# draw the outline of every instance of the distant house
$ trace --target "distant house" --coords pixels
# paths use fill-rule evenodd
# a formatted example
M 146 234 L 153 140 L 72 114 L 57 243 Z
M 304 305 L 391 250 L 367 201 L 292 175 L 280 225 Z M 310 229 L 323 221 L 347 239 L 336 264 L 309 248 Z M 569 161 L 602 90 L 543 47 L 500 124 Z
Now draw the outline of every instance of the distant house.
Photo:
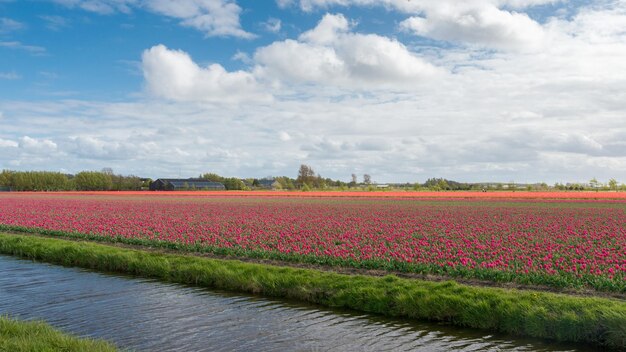
M 280 182 L 279 182 L 274 179 L 260 179 L 257 181 L 257 185 L 259 188 L 268 189 L 276 189 L 281 187 Z
M 217 182 L 213 182 L 202 179 L 189 178 L 191 179 L 158 179 L 150 184 L 150 190 L 152 191 L 159 190 L 163 191 L 186 190 L 225 190 L 225 186 L 221 183 Z

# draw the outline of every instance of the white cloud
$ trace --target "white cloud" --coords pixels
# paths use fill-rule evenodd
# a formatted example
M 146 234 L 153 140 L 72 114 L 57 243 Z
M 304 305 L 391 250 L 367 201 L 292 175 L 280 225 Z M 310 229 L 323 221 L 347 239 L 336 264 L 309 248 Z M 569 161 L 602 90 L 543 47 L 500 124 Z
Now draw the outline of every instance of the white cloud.
M 18 147 L 18 143 L 14 141 L 0 138 L 0 148 L 16 148 Z
M 70 8 L 79 8 L 84 10 L 101 14 L 111 14 L 116 12 L 129 13 L 131 12 L 131 8 L 138 3 L 138 0 L 52 0 L 55 2 Z
M 285 8 L 290 6 L 293 5 L 294 1 L 295 0 L 276 0 L 276 2 L 279 8 Z
M 10 32 L 22 29 L 26 26 L 22 23 L 9 18 L 5 18 L 3 17 L 1 18 L 0 19 L 0 33 L 3 33 Z
M 603 153 L 603 145 L 592 138 L 582 133 L 561 133 L 545 136 L 544 142 L 550 149 L 572 153 L 588 154 L 593 155 L 599 153 Z
M 623 40 L 626 39 L 626 9 L 626 2 L 616 2 L 615 5 L 602 8 L 584 8 L 579 11 L 571 21 L 559 20 L 555 20 L 549 24 L 552 29 L 556 29 L 577 39 L 596 44 L 623 44 Z
M 419 85 L 427 79 L 437 75 L 440 70 L 406 48 L 402 43 L 389 38 L 373 34 L 351 33 L 349 21 L 342 15 L 326 14 L 315 28 L 302 34 L 297 41 L 290 39 L 273 43 L 256 51 L 254 58 L 259 65 L 258 72 L 268 78 L 277 78 L 296 83 L 312 83 L 345 87 L 370 89 L 381 88 L 405 88 Z
M 253 61 L 249 54 L 241 51 L 237 51 L 232 57 L 231 59 L 234 60 L 240 61 L 245 64 L 253 64 Z
M 530 7 L 541 5 L 551 4 L 564 3 L 568 2 L 568 0 L 493 0 L 494 3 L 514 8 L 519 9 L 524 9 Z
M 302 11 L 311 11 L 317 8 L 321 8 L 326 9 L 332 6 L 345 6 L 343 7 L 353 6 L 384 7 L 391 10 L 395 10 L 407 13 L 418 13 L 435 8 L 446 8 L 451 9 L 456 6 L 491 4 L 499 6 L 505 6 L 518 9 L 522 9 L 535 6 L 568 1 L 566 0 L 472 0 L 461 2 L 454 0 L 402 0 L 299 0 L 298 2 Z M 292 5 L 297 0 L 277 0 L 278 6 L 285 7 Z
M 280 131 L 279 134 L 279 139 L 284 142 L 292 140 L 292 138 L 289 133 L 288 133 L 285 131 Z
M 311 11 L 317 8 L 328 8 L 332 6 L 353 6 L 384 7 L 388 9 L 416 15 L 404 20 L 401 24 L 401 29 L 423 36 L 439 40 L 449 41 L 498 49 L 535 50 L 542 44 L 544 35 L 541 25 L 524 13 L 511 11 L 503 8 L 511 8 L 519 10 L 538 5 L 559 2 L 555 0 L 474 0 L 461 2 L 454 0 L 424 0 L 418 1 L 396 0 L 299 0 L 301 10 Z
M 65 18 L 60 16 L 50 15 L 42 15 L 38 17 L 40 18 L 46 22 L 46 27 L 51 30 L 58 31 L 64 28 L 69 27 L 69 21 Z
M 18 145 L 21 149 L 29 153 L 38 154 L 47 154 L 56 151 L 58 145 L 52 141 L 48 139 L 40 139 L 32 138 L 28 136 L 25 136 L 21 138 L 20 137 Z
M 158 146 L 152 143 L 147 143 L 113 140 L 87 135 L 81 136 L 71 136 L 64 146 L 64 150 L 68 153 L 83 159 L 110 160 L 135 160 L 144 156 Z
M 21 79 L 21 76 L 15 72 L 13 71 L 9 71 L 11 72 L 0 72 L 0 79 L 10 80 L 14 80 Z
M 26 45 L 18 41 L 0 41 L 0 48 L 5 48 L 19 50 L 23 50 L 28 52 L 34 55 L 43 55 L 46 53 L 46 49 L 43 47 L 30 45 Z
M 245 103 L 224 105 L 162 102 L 112 103 L 64 102 L 60 103 L 0 102 L 0 110 L 6 111 L 3 132 L 5 140 L 17 140 L 26 133 L 45 133 L 54 137 L 45 137 L 57 145 L 56 153 L 47 152 L 45 160 L 33 161 L 26 152 L 9 148 L 7 153 L 0 153 L 0 164 L 9 166 L 12 161 L 22 161 L 22 169 L 56 169 L 63 167 L 73 171 L 111 166 L 118 172 L 154 177 L 179 176 L 187 177 L 209 171 L 235 176 L 295 175 L 301 163 L 311 164 L 321 175 L 348 181 L 351 173 L 370 173 L 378 182 L 415 181 L 437 176 L 468 181 L 494 180 L 507 181 L 547 181 L 585 180 L 594 176 L 579 165 L 598 165 L 594 170 L 596 178 L 626 180 L 626 160 L 624 107 L 614 112 L 609 104 L 590 96 L 586 90 L 568 91 L 566 98 L 553 93 L 563 88 L 527 88 L 518 80 L 496 84 L 498 72 L 475 72 L 473 77 L 453 77 L 450 82 L 433 84 L 430 92 L 398 99 L 398 95 L 385 93 L 364 97 L 357 96 L 330 101 L 323 97 L 306 100 L 278 100 L 270 104 Z M 490 82 L 478 87 L 477 81 Z M 16 121 L 28 121 L 28 125 L 21 125 Z
M 255 37 L 254 34 L 244 31 L 241 27 L 239 17 L 241 9 L 234 1 L 230 0 L 152 0 L 143 2 L 145 7 L 157 13 L 182 20 L 181 24 L 190 27 L 197 29 L 203 32 L 208 36 L 231 36 L 249 39 Z
M 326 14 L 320 21 L 315 28 L 304 33 L 300 37 L 300 41 L 311 42 L 317 44 L 326 45 L 331 44 L 337 40 L 339 34 L 347 33 L 350 28 L 350 25 L 347 19 L 341 14 L 334 15 L 332 14 Z
M 161 44 L 144 51 L 142 58 L 142 66 L 147 88 L 149 92 L 157 96 L 177 101 L 196 101 L 229 103 L 244 101 L 267 101 L 271 97 L 261 90 L 255 78 L 251 73 L 243 71 L 228 72 L 220 64 L 212 64 L 205 67 L 198 66 L 187 53 L 177 50 L 171 50 Z
M 261 24 L 265 30 L 272 33 L 276 33 L 280 32 L 282 24 L 281 20 L 276 18 L 270 18 L 265 22 L 261 23 Z
M 239 17 L 241 9 L 234 0 L 53 0 L 56 2 L 71 8 L 77 7 L 85 10 L 102 14 L 111 14 L 116 12 L 129 13 L 135 8 L 143 8 L 155 13 L 181 20 L 180 25 L 193 28 L 203 32 L 208 36 L 230 36 L 248 39 L 254 38 L 255 35 L 242 29 Z
M 503 49 L 536 50 L 542 47 L 545 35 L 543 29 L 540 25 L 525 14 L 501 10 L 491 4 L 466 6 L 461 5 L 450 8 L 440 8 L 426 12 L 426 17 L 414 16 L 401 22 L 400 27 L 415 34 L 435 39 L 490 48 Z

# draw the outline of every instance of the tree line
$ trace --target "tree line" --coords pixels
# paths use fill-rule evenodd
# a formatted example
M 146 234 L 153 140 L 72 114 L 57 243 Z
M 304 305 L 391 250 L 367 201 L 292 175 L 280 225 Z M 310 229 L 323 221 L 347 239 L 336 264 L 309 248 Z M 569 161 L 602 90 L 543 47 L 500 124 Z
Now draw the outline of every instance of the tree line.
M 57 172 L 43 171 L 19 171 L 3 170 L 0 174 L 0 187 L 7 188 L 14 191 L 111 191 L 140 190 L 148 186 L 151 180 L 147 179 L 143 179 L 132 175 L 128 176 L 118 175 L 111 172 L 103 171 L 83 171 L 74 175 Z
M 248 188 L 242 179 L 234 177 L 224 177 L 219 175 L 215 173 L 206 173 L 202 175 L 201 174 L 200 178 L 208 181 L 221 183 L 225 186 L 226 190 L 247 190 Z
M 344 188 L 349 187 L 351 183 L 347 183 L 339 180 L 334 180 L 330 178 L 324 178 L 315 172 L 311 166 L 302 164 L 300 167 L 297 178 L 293 178 L 286 176 L 282 176 L 262 178 L 247 178 L 241 179 L 234 177 L 224 177 L 214 173 L 207 173 L 200 175 L 200 178 L 209 181 L 222 183 L 227 190 L 244 190 L 264 188 L 269 187 L 262 184 L 267 181 L 272 182 L 269 188 L 286 190 L 306 190 L 315 189 Z
M 83 171 L 74 175 L 48 171 L 19 171 L 3 170 L 0 174 L 0 190 L 31 191 L 136 191 L 148 188 L 152 180 L 131 175 L 126 176 L 115 174 L 109 167 L 98 171 Z M 374 189 L 372 178 L 369 174 L 364 174 L 360 183 L 356 174 L 352 174 L 350 183 L 323 177 L 310 166 L 302 164 L 295 179 L 287 176 L 271 177 L 264 179 L 250 178 L 224 177 L 214 173 L 200 174 L 200 178 L 210 181 L 222 183 L 227 190 L 246 190 L 264 188 L 291 190 L 313 190 L 363 188 L 370 190 Z M 626 191 L 626 185 L 612 178 L 605 185 L 594 178 L 585 184 L 565 184 L 557 183 L 553 186 L 549 186 L 545 183 L 540 183 L 529 185 L 523 185 L 512 182 L 504 183 L 465 183 L 443 178 L 430 178 L 423 183 L 416 183 L 396 184 L 389 188 L 439 191 L 454 190 L 526 190 L 530 191 L 567 190 Z M 267 187 L 267 180 L 270 180 L 271 186 Z

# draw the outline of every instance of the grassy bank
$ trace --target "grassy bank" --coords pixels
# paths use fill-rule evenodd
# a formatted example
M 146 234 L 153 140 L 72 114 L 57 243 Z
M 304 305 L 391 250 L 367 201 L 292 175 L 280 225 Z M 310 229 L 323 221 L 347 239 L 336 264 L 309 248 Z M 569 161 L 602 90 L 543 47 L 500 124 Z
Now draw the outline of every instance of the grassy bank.
M 0 316 L 0 351 L 23 352 L 63 351 L 64 352 L 112 352 L 117 350 L 114 346 L 104 341 L 88 339 L 81 339 L 73 336 L 67 335 L 57 330 L 42 322 L 24 322 Z
M 394 276 L 379 277 L 351 276 L 312 270 L 270 266 L 189 256 L 152 253 L 91 243 L 18 235 L 0 234 L 0 253 L 15 255 L 47 262 L 111 272 L 117 272 L 181 283 L 241 292 L 255 293 L 273 297 L 283 297 L 331 307 L 347 308 L 372 313 L 436 321 L 444 321 L 459 326 L 485 329 L 509 334 L 574 342 L 583 342 L 618 349 L 626 348 L 626 301 L 613 299 L 577 297 L 550 293 L 464 286 L 453 282 L 431 282 L 398 278 Z

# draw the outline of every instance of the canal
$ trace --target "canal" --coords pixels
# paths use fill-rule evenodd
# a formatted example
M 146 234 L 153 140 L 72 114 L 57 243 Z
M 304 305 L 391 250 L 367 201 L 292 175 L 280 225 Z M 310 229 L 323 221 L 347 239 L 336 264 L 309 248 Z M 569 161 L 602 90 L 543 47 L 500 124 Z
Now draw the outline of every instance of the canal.
M 424 323 L 334 310 L 298 303 L 247 295 L 241 295 L 123 276 L 97 273 L 81 269 L 63 267 L 0 256 L 0 314 L 23 319 L 41 319 L 64 331 L 79 335 L 106 339 L 125 349 L 140 351 L 571 351 L 592 351 L 589 347 L 558 344 L 532 339 L 519 339 L 468 329 L 460 329 L 440 324 Z

